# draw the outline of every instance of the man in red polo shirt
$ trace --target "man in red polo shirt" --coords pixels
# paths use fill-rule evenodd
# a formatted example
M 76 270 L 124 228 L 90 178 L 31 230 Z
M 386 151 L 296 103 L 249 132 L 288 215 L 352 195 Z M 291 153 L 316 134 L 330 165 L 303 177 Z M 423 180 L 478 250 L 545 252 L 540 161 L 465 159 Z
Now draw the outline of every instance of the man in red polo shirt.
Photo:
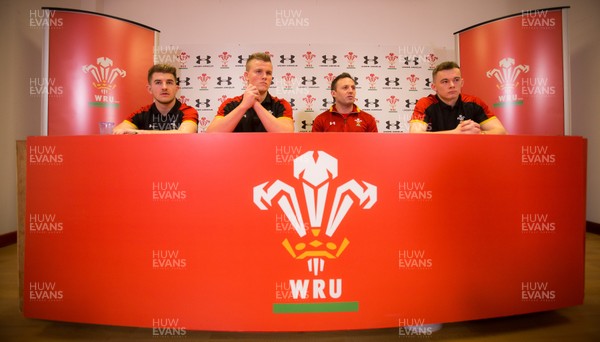
M 334 105 L 328 110 L 318 115 L 313 122 L 312 128 L 312 132 L 377 132 L 377 125 L 374 117 L 358 108 L 354 103 L 356 99 L 356 83 L 349 73 L 342 73 L 333 80 L 331 86 L 331 94 L 334 99 Z

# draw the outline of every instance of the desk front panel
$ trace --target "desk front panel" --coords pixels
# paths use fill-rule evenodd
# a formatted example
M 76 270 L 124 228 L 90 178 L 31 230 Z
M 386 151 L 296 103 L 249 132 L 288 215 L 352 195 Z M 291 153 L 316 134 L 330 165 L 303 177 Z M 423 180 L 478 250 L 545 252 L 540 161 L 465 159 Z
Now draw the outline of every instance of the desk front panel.
M 248 331 L 301 331 L 376 328 L 478 319 L 549 310 L 582 304 L 584 285 L 584 252 L 586 141 L 580 137 L 448 136 L 387 134 L 202 134 L 179 136 L 112 136 L 30 137 L 27 141 L 28 156 L 24 294 L 24 312 L 26 317 L 75 322 L 176 329 Z

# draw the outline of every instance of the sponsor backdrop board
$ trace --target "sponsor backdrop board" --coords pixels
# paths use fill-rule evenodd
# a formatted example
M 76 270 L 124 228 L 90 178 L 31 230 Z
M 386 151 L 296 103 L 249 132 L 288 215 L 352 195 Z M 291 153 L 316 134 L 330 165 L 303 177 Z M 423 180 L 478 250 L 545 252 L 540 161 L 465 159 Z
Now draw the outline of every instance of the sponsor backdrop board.
M 183 330 L 187 329 L 235 331 L 308 331 L 409 326 L 521 314 L 583 304 L 584 260 L 586 140 L 579 137 L 503 136 L 445 136 L 394 134 L 200 134 L 179 136 L 100 136 L 30 137 L 27 141 L 27 204 L 23 308 L 26 318 Z
M 329 87 L 332 79 L 341 72 L 349 72 L 357 81 L 357 106 L 375 116 L 380 132 L 406 132 L 416 100 L 431 93 L 431 71 L 439 62 L 454 58 L 449 51 L 425 45 L 374 46 L 352 46 L 297 44 L 278 44 L 211 46 L 199 44 L 154 46 L 157 30 L 125 20 L 90 12 L 50 8 L 43 12 L 48 21 L 47 77 L 39 86 L 47 89 L 47 134 L 52 135 L 98 134 L 98 121 L 119 122 L 130 113 L 152 101 L 146 89 L 146 71 L 154 62 L 173 64 L 179 68 L 180 100 L 196 108 L 200 115 L 199 131 L 203 132 L 214 116 L 218 107 L 225 98 L 242 94 L 246 85 L 243 76 L 245 59 L 253 52 L 264 51 L 272 56 L 274 68 L 272 95 L 287 99 L 293 106 L 296 132 L 310 131 L 314 117 L 331 106 L 332 100 Z M 464 91 L 481 97 L 499 117 L 511 133 L 550 135 L 569 133 L 569 94 L 563 90 L 568 81 L 568 55 L 563 55 L 566 8 L 527 11 L 457 32 L 457 48 L 465 82 Z
M 156 30 L 133 22 L 92 12 L 64 9 L 49 8 L 43 11 L 48 18 L 46 51 L 47 57 L 47 112 L 44 118 L 48 135 L 79 135 L 99 133 L 99 122 L 120 122 L 131 112 L 153 101 L 147 90 L 147 70 L 152 65 Z
M 570 134 L 570 111 L 569 62 L 568 53 L 563 53 L 568 47 L 566 31 L 566 20 L 568 8 L 549 9 L 525 11 L 517 14 L 481 24 L 455 33 L 462 73 L 465 80 L 464 92 L 481 97 L 499 117 L 510 134 L 558 135 Z
M 246 58 L 253 52 L 266 52 L 271 55 L 274 68 L 273 84 L 270 91 L 273 96 L 284 98 L 293 106 L 296 132 L 311 131 L 313 119 L 333 104 L 329 86 L 334 77 L 343 72 L 349 72 L 357 81 L 357 106 L 375 116 L 380 132 L 407 132 L 409 120 L 417 100 L 430 94 L 431 71 L 441 61 L 454 58 L 452 52 L 426 45 L 364 46 L 317 45 L 305 44 L 273 44 L 225 46 L 196 44 L 155 46 L 155 30 L 126 20 L 90 12 L 50 8 L 42 15 L 48 19 L 47 126 L 47 135 L 78 135 L 99 133 L 98 122 L 105 121 L 121 122 L 129 113 L 152 101 L 146 89 L 146 72 L 153 63 L 166 63 L 178 67 L 179 100 L 197 109 L 200 115 L 199 132 L 204 132 L 222 102 L 228 97 L 241 95 L 245 89 L 244 71 Z
M 374 46 L 347 46 L 303 44 L 279 44 L 247 45 L 231 47 L 195 44 L 162 46 L 156 48 L 155 62 L 175 65 L 179 68 L 180 76 L 178 82 L 180 87 L 179 100 L 199 110 L 199 131 L 204 132 L 222 102 L 227 98 L 243 94 L 246 82 L 243 76 L 247 57 L 254 52 L 266 52 L 271 56 L 274 76 L 270 91 L 273 96 L 286 99 L 293 106 L 296 132 L 311 131 L 314 118 L 333 104 L 330 87 L 333 78 L 343 72 L 351 73 L 357 83 L 357 106 L 376 117 L 379 132 L 408 132 L 408 123 L 417 100 L 432 93 L 430 86 L 432 70 L 439 62 L 452 57 L 450 52 L 423 45 Z

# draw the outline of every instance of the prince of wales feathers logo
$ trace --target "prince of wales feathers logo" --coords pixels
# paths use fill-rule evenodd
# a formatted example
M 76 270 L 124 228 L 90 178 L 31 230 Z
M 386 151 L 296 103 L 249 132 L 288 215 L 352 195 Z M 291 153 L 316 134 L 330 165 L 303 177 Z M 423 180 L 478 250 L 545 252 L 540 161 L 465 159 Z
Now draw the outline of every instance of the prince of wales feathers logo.
M 499 69 L 494 68 L 486 72 L 486 76 L 489 78 L 495 78 L 498 82 L 497 87 L 503 93 L 497 97 L 499 102 L 492 105 L 496 107 L 507 105 L 523 105 L 523 100 L 518 98 L 516 91 L 519 84 L 518 78 L 521 73 L 525 74 L 525 73 L 529 72 L 529 65 L 519 65 L 515 66 L 515 58 L 507 57 L 499 61 Z
M 116 86 L 115 82 L 118 77 L 122 78 L 126 76 L 126 71 L 119 68 L 113 68 L 113 61 L 107 57 L 99 57 L 97 60 L 97 65 L 92 64 L 83 66 L 82 68 L 83 72 L 91 74 L 94 80 L 91 84 L 100 91 L 101 95 L 94 95 L 95 102 L 90 103 L 93 105 L 100 106 L 105 106 L 118 105 L 113 96 L 109 95 L 110 93 Z
M 377 186 L 364 182 L 357 181 L 353 179 L 343 184 L 336 189 L 324 236 L 321 233 L 327 197 L 331 181 L 338 177 L 338 163 L 337 159 L 322 151 L 309 151 L 295 158 L 293 167 L 294 177 L 300 181 L 304 192 L 306 209 L 310 223 L 312 237 L 308 236 L 295 188 L 279 180 L 274 181 L 270 186 L 268 182 L 255 186 L 253 192 L 254 203 L 262 210 L 267 210 L 273 206 L 274 198 L 279 197 L 277 203 L 301 240 L 293 245 L 287 238 L 282 242 L 283 246 L 294 259 L 307 261 L 308 271 L 316 276 L 324 270 L 325 259 L 338 259 L 350 243 L 346 237 L 341 240 L 334 241 L 334 236 L 346 214 L 357 200 L 363 209 L 370 209 L 377 201 Z

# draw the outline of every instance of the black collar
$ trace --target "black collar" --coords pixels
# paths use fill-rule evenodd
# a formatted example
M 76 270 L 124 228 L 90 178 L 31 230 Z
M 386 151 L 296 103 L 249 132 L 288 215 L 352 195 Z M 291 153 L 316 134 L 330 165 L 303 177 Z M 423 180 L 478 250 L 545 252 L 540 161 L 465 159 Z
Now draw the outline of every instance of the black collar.
M 460 107 L 462 104 L 462 98 L 460 94 L 454 106 L 451 106 L 442 101 L 436 93 L 436 97 L 439 103 L 440 103 L 440 107 L 445 110 L 451 110 L 454 108 L 460 108 Z
M 181 103 L 176 99 L 176 100 L 173 106 L 169 111 L 167 114 L 168 115 L 177 113 L 180 107 L 181 107 Z M 156 113 L 161 114 L 159 110 L 157 108 L 156 103 L 153 103 L 151 109 L 154 113 Z

